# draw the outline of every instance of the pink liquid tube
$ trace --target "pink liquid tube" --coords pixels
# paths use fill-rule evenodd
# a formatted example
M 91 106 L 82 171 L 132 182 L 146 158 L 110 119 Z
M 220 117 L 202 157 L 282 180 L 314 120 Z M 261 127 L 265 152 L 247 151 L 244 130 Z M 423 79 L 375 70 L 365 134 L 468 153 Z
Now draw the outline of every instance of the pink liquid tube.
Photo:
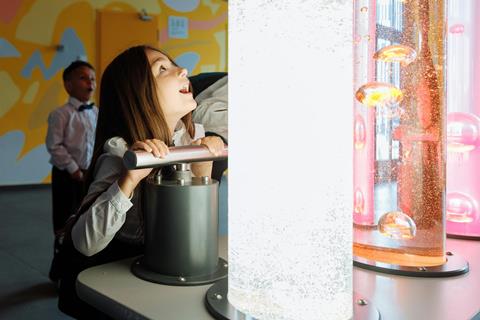
M 479 210 L 480 194 L 480 60 L 480 32 L 478 22 L 480 18 L 480 2 L 475 0 L 450 0 L 448 4 L 447 63 L 449 72 L 447 74 L 447 184 L 446 207 L 446 230 L 449 237 L 469 238 L 480 240 L 480 214 Z
M 374 146 L 374 125 L 375 109 L 364 107 L 357 99 L 353 99 L 354 107 L 354 141 L 353 145 L 354 163 L 354 168 L 362 168 L 362 170 L 354 170 L 354 189 L 353 220 L 356 225 L 371 226 L 375 224 L 374 212 L 373 185 L 373 177 L 370 173 L 374 171 L 375 162 L 374 155 L 375 151 Z M 355 89 L 374 80 L 375 63 L 372 57 L 375 52 L 375 44 L 373 40 L 375 33 L 375 16 L 374 1 L 370 0 L 355 1 L 354 40 L 354 59 L 356 59 L 354 65 L 354 81 Z
M 354 27 L 354 85 L 355 95 L 353 100 L 354 122 L 353 148 L 354 152 L 354 185 L 353 189 L 354 255 L 366 259 L 390 264 L 413 267 L 442 265 L 446 262 L 445 247 L 446 130 L 445 67 L 445 36 L 447 32 L 445 16 L 446 2 L 426 0 L 391 1 L 359 0 L 355 2 Z M 450 202 L 451 208 L 460 216 L 464 210 L 469 215 L 474 215 L 478 206 L 469 202 L 471 197 L 464 196 Z M 469 122 L 456 131 L 464 132 L 470 141 L 477 141 L 478 125 Z M 461 35 L 462 27 L 455 27 L 455 35 Z M 465 26 L 463 34 L 468 31 Z

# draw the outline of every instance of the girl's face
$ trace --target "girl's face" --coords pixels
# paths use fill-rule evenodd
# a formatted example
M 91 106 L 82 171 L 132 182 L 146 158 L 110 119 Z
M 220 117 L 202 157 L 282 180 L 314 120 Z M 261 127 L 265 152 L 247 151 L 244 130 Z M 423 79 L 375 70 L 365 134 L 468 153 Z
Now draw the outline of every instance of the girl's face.
M 178 120 L 191 111 L 195 109 L 197 105 L 190 90 L 190 83 L 187 77 L 188 73 L 186 69 L 177 66 L 165 55 L 158 51 L 147 49 L 146 54 L 150 64 L 153 75 L 156 81 L 158 99 L 165 117 L 174 120 Z

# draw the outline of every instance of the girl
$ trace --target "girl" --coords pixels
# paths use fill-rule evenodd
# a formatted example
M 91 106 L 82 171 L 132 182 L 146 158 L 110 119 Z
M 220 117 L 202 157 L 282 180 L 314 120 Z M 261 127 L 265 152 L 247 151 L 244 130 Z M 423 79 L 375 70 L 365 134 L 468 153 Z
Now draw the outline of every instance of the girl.
M 150 151 L 155 157 L 164 157 L 168 152 L 168 146 L 174 145 L 203 144 L 216 156 L 224 147 L 222 140 L 217 137 L 205 137 L 201 126 L 194 126 L 191 113 L 196 107 L 186 69 L 180 68 L 165 54 L 154 48 L 146 46 L 137 46 L 124 51 L 112 61 L 103 74 L 100 89 L 100 106 L 93 159 L 87 178 L 88 192 L 76 217 L 76 221 L 66 234 L 66 246 L 70 245 L 77 262 L 68 267 L 60 281 L 59 306 L 62 311 L 77 317 L 88 317 L 92 315 L 75 294 L 75 279 L 79 272 L 88 267 L 114 260 L 142 254 L 143 240 L 143 217 L 141 205 L 141 188 L 137 188 L 143 179 L 151 173 L 152 169 L 127 170 L 123 167 L 122 158 L 126 149 Z M 211 161 L 191 164 L 192 173 L 196 176 L 211 176 Z

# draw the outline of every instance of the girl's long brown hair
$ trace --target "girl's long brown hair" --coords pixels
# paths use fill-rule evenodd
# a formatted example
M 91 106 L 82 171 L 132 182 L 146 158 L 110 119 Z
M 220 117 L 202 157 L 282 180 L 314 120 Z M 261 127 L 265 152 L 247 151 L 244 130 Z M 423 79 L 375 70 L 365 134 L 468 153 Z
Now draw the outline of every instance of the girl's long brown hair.
M 163 141 L 168 145 L 172 145 L 172 138 L 163 112 L 157 97 L 156 82 L 151 71 L 151 67 L 146 54 L 146 50 L 154 50 L 166 54 L 157 49 L 146 45 L 142 45 L 129 48 L 114 59 L 107 67 L 102 76 L 100 88 L 100 103 L 93 157 L 86 178 L 86 191 L 92 182 L 96 162 L 103 152 L 103 146 L 108 139 L 118 136 L 123 138 L 129 146 L 136 141 L 155 138 Z M 193 139 L 195 132 L 191 112 L 181 118 L 188 132 Z M 79 211 L 84 212 L 92 203 L 84 203 Z

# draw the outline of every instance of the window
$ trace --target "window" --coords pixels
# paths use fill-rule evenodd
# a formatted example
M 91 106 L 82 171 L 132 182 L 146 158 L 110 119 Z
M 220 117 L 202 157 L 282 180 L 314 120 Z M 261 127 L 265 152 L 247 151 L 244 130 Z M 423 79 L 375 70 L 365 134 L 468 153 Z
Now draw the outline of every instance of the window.
M 393 130 L 400 124 L 400 116 L 401 108 L 398 104 L 397 106 L 376 108 L 376 123 L 375 127 L 376 143 L 376 150 L 375 157 L 378 165 L 381 162 L 389 167 L 393 165 L 391 162 L 399 159 L 400 149 L 399 141 L 393 140 L 391 138 Z M 401 43 L 401 38 L 403 19 L 402 20 L 403 10 L 402 0 L 378 0 L 376 10 L 376 51 L 384 47 Z M 389 63 L 381 61 L 376 61 L 376 81 L 390 83 L 401 89 L 400 76 L 400 68 L 399 63 Z

